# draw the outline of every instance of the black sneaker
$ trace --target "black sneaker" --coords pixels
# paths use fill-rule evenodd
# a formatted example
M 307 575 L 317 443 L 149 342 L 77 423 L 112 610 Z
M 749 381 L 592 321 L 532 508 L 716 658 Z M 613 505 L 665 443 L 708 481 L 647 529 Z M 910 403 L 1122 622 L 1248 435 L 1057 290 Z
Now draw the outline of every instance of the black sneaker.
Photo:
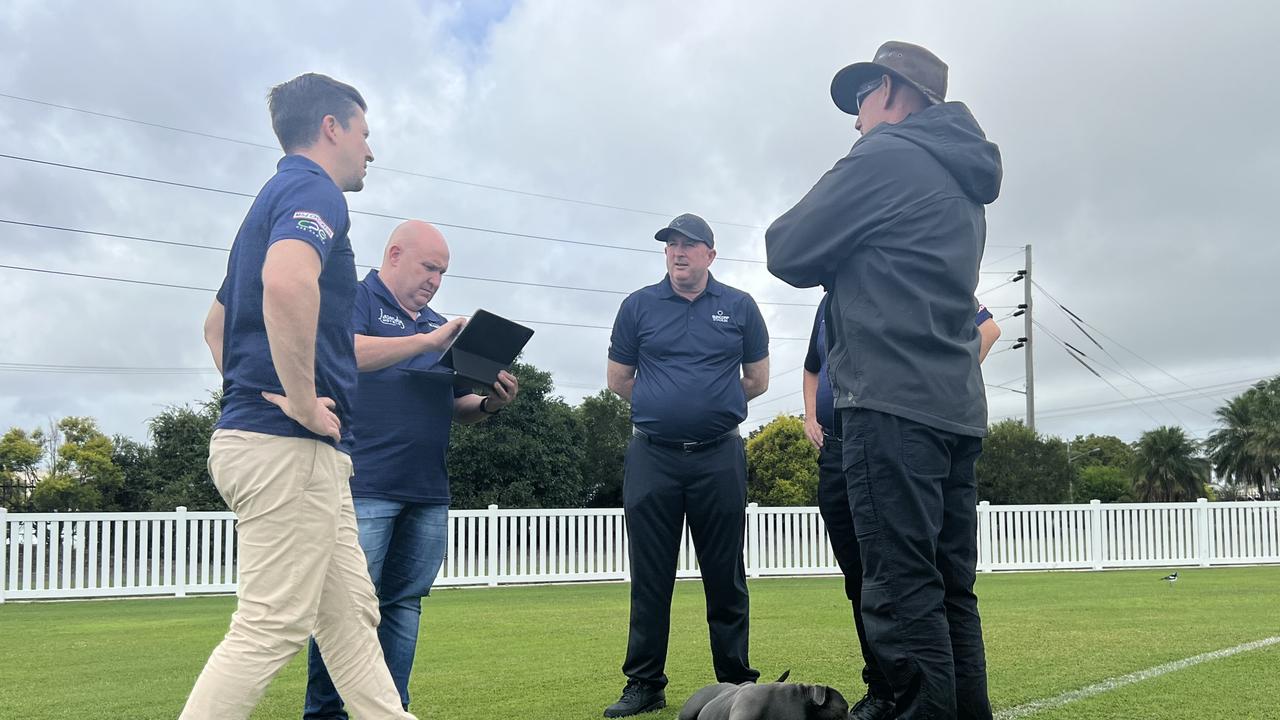
M 604 710 L 604 717 L 613 718 L 627 717 L 658 710 L 666 707 L 665 693 L 663 689 L 635 680 L 629 680 L 619 700 Z
M 871 695 L 869 691 L 863 698 L 853 705 L 848 715 L 848 720 L 882 720 L 890 717 L 894 709 L 894 701 Z

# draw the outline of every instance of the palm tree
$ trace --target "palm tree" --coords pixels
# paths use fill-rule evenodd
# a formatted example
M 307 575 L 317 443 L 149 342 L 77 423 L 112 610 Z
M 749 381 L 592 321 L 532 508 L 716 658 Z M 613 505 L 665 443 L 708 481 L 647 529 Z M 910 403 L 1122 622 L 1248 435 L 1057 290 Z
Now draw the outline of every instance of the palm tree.
M 1215 470 L 1220 477 L 1232 479 L 1235 484 L 1247 484 L 1257 488 L 1259 495 L 1264 498 L 1272 496 L 1275 484 L 1280 473 L 1280 376 L 1257 384 L 1218 409 L 1216 413 L 1223 427 L 1211 434 L 1206 444 Z
M 1179 427 L 1162 426 L 1143 434 L 1137 444 L 1134 468 L 1134 493 L 1140 501 L 1157 502 L 1190 500 L 1205 496 L 1205 485 L 1209 479 L 1209 461 L 1199 456 L 1197 444 Z

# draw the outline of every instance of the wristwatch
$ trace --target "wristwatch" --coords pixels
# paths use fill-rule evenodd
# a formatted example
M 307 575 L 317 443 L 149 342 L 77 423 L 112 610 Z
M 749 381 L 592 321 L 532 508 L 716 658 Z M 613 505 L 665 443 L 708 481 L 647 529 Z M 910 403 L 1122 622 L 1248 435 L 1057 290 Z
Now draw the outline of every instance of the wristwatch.
M 495 415 L 499 414 L 502 410 L 502 408 L 492 411 L 488 410 L 487 400 L 491 397 L 486 395 L 482 399 L 479 405 L 481 412 L 487 415 Z

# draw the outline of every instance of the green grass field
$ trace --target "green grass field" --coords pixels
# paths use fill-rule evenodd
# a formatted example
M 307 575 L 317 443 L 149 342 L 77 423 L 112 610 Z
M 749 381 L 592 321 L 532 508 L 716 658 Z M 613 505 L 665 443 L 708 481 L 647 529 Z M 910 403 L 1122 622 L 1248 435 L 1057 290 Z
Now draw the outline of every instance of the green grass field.
M 1159 581 L 1160 570 L 984 575 L 978 580 L 988 647 L 991 696 L 998 711 L 1183 658 L 1280 635 L 1280 567 L 1185 570 L 1172 589 Z M 616 699 L 624 681 L 618 669 L 626 645 L 627 585 L 600 585 L 439 590 L 424 602 L 424 621 L 412 688 L 414 711 L 433 720 L 495 718 L 582 719 L 599 717 L 604 706 Z M 0 719 L 175 718 L 204 660 L 225 631 L 234 597 L 13 604 L 0 605 Z M 854 633 L 839 581 L 833 578 L 753 580 L 752 660 L 768 680 L 790 667 L 793 681 L 833 684 L 852 701 L 862 694 Z M 1107 719 L 1280 718 L 1280 644 L 1177 671 L 1033 715 L 1037 718 Z M 680 702 L 712 679 L 700 584 L 681 581 L 674 601 L 667 710 L 645 718 L 673 720 Z M 254 718 L 299 718 L 305 680 L 305 652 L 278 675 Z

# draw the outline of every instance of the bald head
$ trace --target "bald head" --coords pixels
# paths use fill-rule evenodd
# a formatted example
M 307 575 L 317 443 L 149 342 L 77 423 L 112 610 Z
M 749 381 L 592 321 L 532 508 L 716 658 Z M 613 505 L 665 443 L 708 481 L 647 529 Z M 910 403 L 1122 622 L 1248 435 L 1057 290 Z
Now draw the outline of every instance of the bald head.
M 403 308 L 416 314 L 431 301 L 439 287 L 449 262 L 449 250 L 444 237 L 438 229 L 429 223 L 417 220 L 408 220 L 396 227 L 388 241 L 379 275 L 381 280 L 396 297 Z

